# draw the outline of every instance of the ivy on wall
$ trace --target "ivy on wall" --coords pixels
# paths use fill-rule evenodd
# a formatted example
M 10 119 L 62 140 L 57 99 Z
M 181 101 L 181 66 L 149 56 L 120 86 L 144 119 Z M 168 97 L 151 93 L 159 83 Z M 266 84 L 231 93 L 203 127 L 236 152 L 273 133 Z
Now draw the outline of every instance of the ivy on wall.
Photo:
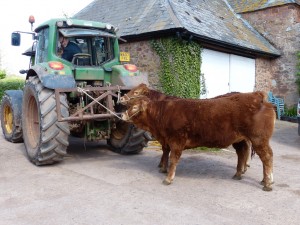
M 204 94 L 206 93 L 204 76 L 201 72 L 201 46 L 195 42 L 182 40 L 182 39 L 173 37 L 169 38 L 164 38 L 153 40 L 151 42 L 152 47 L 156 52 L 160 58 L 161 64 L 161 69 L 159 73 L 159 78 L 162 85 L 163 92 L 169 95 L 178 96 L 186 98 L 199 98 L 200 94 Z

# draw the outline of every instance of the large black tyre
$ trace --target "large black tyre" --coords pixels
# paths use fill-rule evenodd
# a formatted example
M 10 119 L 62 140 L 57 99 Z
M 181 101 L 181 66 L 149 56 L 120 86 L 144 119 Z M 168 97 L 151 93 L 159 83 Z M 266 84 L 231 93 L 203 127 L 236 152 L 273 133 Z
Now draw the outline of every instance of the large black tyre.
M 113 151 L 122 154 L 135 154 L 140 153 L 147 144 L 151 137 L 148 132 L 146 132 L 143 130 L 137 128 L 133 125 L 125 122 L 123 121 L 119 121 L 115 129 L 112 130 L 112 133 L 110 139 L 108 140 L 108 144 L 112 150 Z
M 15 143 L 22 142 L 23 140 L 22 133 L 21 120 L 22 98 L 23 92 L 19 90 L 14 90 L 16 91 L 10 91 L 10 95 L 6 93 L 3 95 L 1 103 L 1 125 L 2 129 L 5 139 L 11 142 Z
M 24 88 L 24 92 L 22 110 L 22 119 L 23 137 L 28 158 L 34 165 L 46 165 L 55 163 L 61 161 L 66 154 L 66 150 L 68 145 L 69 127 L 67 122 L 58 122 L 56 110 L 56 104 L 54 90 L 46 88 L 42 85 L 38 77 L 30 77 L 26 83 Z M 67 99 L 65 94 L 60 94 L 60 104 L 62 117 L 68 117 L 69 115 Z

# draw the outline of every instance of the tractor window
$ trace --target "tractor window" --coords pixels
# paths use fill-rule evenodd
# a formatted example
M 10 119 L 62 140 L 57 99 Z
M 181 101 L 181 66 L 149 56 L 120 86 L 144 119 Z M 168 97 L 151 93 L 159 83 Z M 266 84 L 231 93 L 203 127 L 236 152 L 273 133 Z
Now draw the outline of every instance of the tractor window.
M 100 65 L 113 59 L 114 57 L 113 39 L 109 37 L 94 37 L 92 40 L 93 60 L 93 64 L 96 65 Z
M 89 55 L 89 59 L 85 61 L 81 60 L 74 64 L 84 66 L 86 65 L 99 66 L 113 59 L 114 57 L 114 51 L 113 40 L 115 39 L 108 37 L 101 37 L 98 36 L 94 37 L 70 37 L 69 40 L 77 44 L 80 48 L 83 54 L 85 54 Z
M 46 28 L 42 30 L 38 33 L 38 41 L 36 55 L 36 63 L 40 63 L 45 62 L 48 60 L 48 44 L 49 28 Z
M 80 48 L 82 51 L 82 53 L 89 54 L 88 43 L 86 38 L 76 38 L 74 41 Z
M 76 55 L 72 60 L 73 63 L 78 66 L 100 66 L 114 59 L 115 58 L 114 51 L 114 44 L 116 40 L 116 35 L 106 32 L 102 30 L 91 29 L 75 28 L 64 28 L 58 30 L 63 36 L 68 37 L 69 41 L 75 43 L 81 49 L 81 53 Z M 58 57 L 61 53 L 61 51 L 57 50 Z

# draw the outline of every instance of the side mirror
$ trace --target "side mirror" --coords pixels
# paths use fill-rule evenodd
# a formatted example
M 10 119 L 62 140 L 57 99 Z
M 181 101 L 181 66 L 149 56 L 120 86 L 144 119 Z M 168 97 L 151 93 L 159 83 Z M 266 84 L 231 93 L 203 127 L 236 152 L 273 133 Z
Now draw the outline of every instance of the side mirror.
M 11 36 L 11 44 L 14 46 L 20 46 L 21 41 L 21 37 L 20 33 L 14 32 L 13 32 Z
M 20 70 L 19 73 L 21 74 L 25 74 L 29 71 L 27 70 Z

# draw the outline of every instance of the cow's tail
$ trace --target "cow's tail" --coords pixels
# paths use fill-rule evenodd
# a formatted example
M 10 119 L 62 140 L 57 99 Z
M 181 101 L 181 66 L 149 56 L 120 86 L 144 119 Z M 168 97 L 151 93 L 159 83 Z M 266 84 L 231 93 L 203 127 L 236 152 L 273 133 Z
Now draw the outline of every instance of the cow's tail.
M 257 92 L 261 98 L 262 103 L 268 102 L 268 96 L 266 92 L 262 91 L 257 91 Z

